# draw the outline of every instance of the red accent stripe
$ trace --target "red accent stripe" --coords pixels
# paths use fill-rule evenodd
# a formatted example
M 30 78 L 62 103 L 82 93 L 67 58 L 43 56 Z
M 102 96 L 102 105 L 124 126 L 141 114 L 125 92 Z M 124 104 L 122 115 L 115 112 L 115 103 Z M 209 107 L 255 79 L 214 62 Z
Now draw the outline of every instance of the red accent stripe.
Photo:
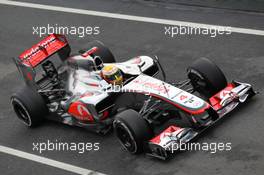
M 94 47 L 92 48 L 86 52 L 81 55 L 84 57 L 86 57 L 94 53 L 98 50 L 98 47 Z

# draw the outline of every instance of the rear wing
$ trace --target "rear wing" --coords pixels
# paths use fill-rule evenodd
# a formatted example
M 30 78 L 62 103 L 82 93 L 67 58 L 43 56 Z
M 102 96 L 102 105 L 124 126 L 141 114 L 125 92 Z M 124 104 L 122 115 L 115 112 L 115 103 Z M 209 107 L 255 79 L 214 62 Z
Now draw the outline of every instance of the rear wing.
M 33 45 L 30 49 L 26 50 L 21 54 L 20 54 L 19 58 L 22 62 L 24 64 L 27 66 L 31 66 L 33 68 L 35 67 L 43 61 L 61 49 L 68 45 L 68 43 L 65 36 L 64 35 L 52 34 L 51 34 L 35 45 Z
M 34 86 L 36 85 L 35 78 L 36 74 L 34 70 L 37 66 L 41 64 L 51 56 L 57 52 L 59 56 L 62 61 L 63 61 L 68 57 L 71 51 L 70 47 L 65 36 L 64 35 L 56 34 L 53 34 L 49 35 L 38 43 L 34 45 L 29 49 L 26 50 L 21 54 L 17 57 L 13 58 L 14 61 L 19 71 L 28 85 Z

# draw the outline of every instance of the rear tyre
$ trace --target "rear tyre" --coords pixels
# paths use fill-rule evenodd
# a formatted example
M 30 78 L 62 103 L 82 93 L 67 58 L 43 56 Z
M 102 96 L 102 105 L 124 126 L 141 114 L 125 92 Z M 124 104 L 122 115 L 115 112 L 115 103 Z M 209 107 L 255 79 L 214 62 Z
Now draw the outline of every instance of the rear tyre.
M 193 86 L 197 91 L 208 97 L 215 95 L 218 92 L 223 89 L 227 86 L 227 81 L 225 76 L 219 67 L 207 58 L 201 58 L 197 60 L 187 69 L 187 73 L 189 78 L 190 79 Z
M 142 152 L 144 149 L 144 143 L 153 137 L 153 133 L 149 125 L 146 120 L 142 118 L 139 113 L 131 109 L 130 109 L 123 111 L 116 116 L 114 123 L 114 128 L 115 132 L 123 147 L 128 151 L 133 154 L 137 154 Z
M 43 121 L 45 116 L 48 115 L 49 112 L 44 100 L 41 95 L 40 95 L 35 91 L 26 86 L 24 88 L 12 95 L 11 99 L 11 103 L 15 112 L 17 116 L 23 123 L 29 127 L 33 127 L 38 125 Z
M 96 41 L 89 42 L 86 47 L 86 48 L 80 51 L 80 52 L 84 52 L 94 47 L 97 47 L 98 49 L 98 50 L 94 52 L 95 57 L 96 56 L 99 56 L 104 63 L 115 63 L 116 61 L 112 53 L 109 48 L 108 48 L 101 42 L 96 40 Z

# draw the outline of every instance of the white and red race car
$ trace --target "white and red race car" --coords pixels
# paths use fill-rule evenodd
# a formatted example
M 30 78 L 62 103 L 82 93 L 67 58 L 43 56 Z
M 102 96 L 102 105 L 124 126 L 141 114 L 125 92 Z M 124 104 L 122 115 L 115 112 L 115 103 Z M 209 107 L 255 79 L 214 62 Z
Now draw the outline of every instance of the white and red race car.
M 134 154 L 144 151 L 151 155 L 165 160 L 174 143 L 183 142 L 189 142 L 206 129 L 211 126 L 242 103 L 246 102 L 249 98 L 256 95 L 250 84 L 235 81 L 228 83 L 222 71 L 212 62 L 205 58 L 198 59 L 187 70 L 188 79 L 178 82 L 168 83 L 163 69 L 157 57 L 139 56 L 124 62 L 116 63 L 115 58 L 108 48 L 98 41 L 91 42 L 77 54 L 71 54 L 71 49 L 64 35 L 52 34 L 27 50 L 14 60 L 26 84 L 24 88 L 12 95 L 11 103 L 18 117 L 28 126 L 35 126 L 41 123 L 45 118 L 58 121 L 67 124 L 83 127 L 99 133 L 106 133 L 114 126 L 115 133 L 123 146 L 130 152 Z M 112 63 L 120 69 L 124 77 L 123 85 L 112 85 L 105 81 L 100 74 L 102 67 Z M 155 77 L 160 70 L 163 76 L 163 81 Z

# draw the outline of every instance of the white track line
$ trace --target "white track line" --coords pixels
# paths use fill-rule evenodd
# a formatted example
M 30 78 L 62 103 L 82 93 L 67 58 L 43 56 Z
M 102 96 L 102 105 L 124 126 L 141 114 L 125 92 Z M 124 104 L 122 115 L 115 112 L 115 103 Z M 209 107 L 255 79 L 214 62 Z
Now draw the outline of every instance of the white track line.
M 3 146 L 0 145 L 0 152 L 1 152 L 15 156 L 33 161 L 43 164 L 58 168 L 67 171 L 72 172 L 77 174 L 86 175 L 104 175 L 104 174 L 87 169 L 79 167 L 65 163 L 50 159 L 32 154 L 21 151 L 11 148 Z
M 86 15 L 96 16 L 109 18 L 120 19 L 126 20 L 143 22 L 161 24 L 169 25 L 173 25 L 180 26 L 178 25 L 193 27 L 201 28 L 222 27 L 229 27 L 229 26 L 209 25 L 211 24 L 196 23 L 184 21 L 171 20 L 155 18 L 137 16 L 112 13 L 105 12 L 95 11 L 80 9 L 63 7 L 47 5 L 38 4 L 34 3 L 20 2 L 16 1 L 0 0 L 0 4 L 25 7 L 39 9 L 54 11 L 58 11 L 62 12 L 79 14 Z M 232 27 L 231 26 L 231 31 L 237 33 L 256 35 L 264 36 L 264 30 L 258 30 L 246 28 Z

